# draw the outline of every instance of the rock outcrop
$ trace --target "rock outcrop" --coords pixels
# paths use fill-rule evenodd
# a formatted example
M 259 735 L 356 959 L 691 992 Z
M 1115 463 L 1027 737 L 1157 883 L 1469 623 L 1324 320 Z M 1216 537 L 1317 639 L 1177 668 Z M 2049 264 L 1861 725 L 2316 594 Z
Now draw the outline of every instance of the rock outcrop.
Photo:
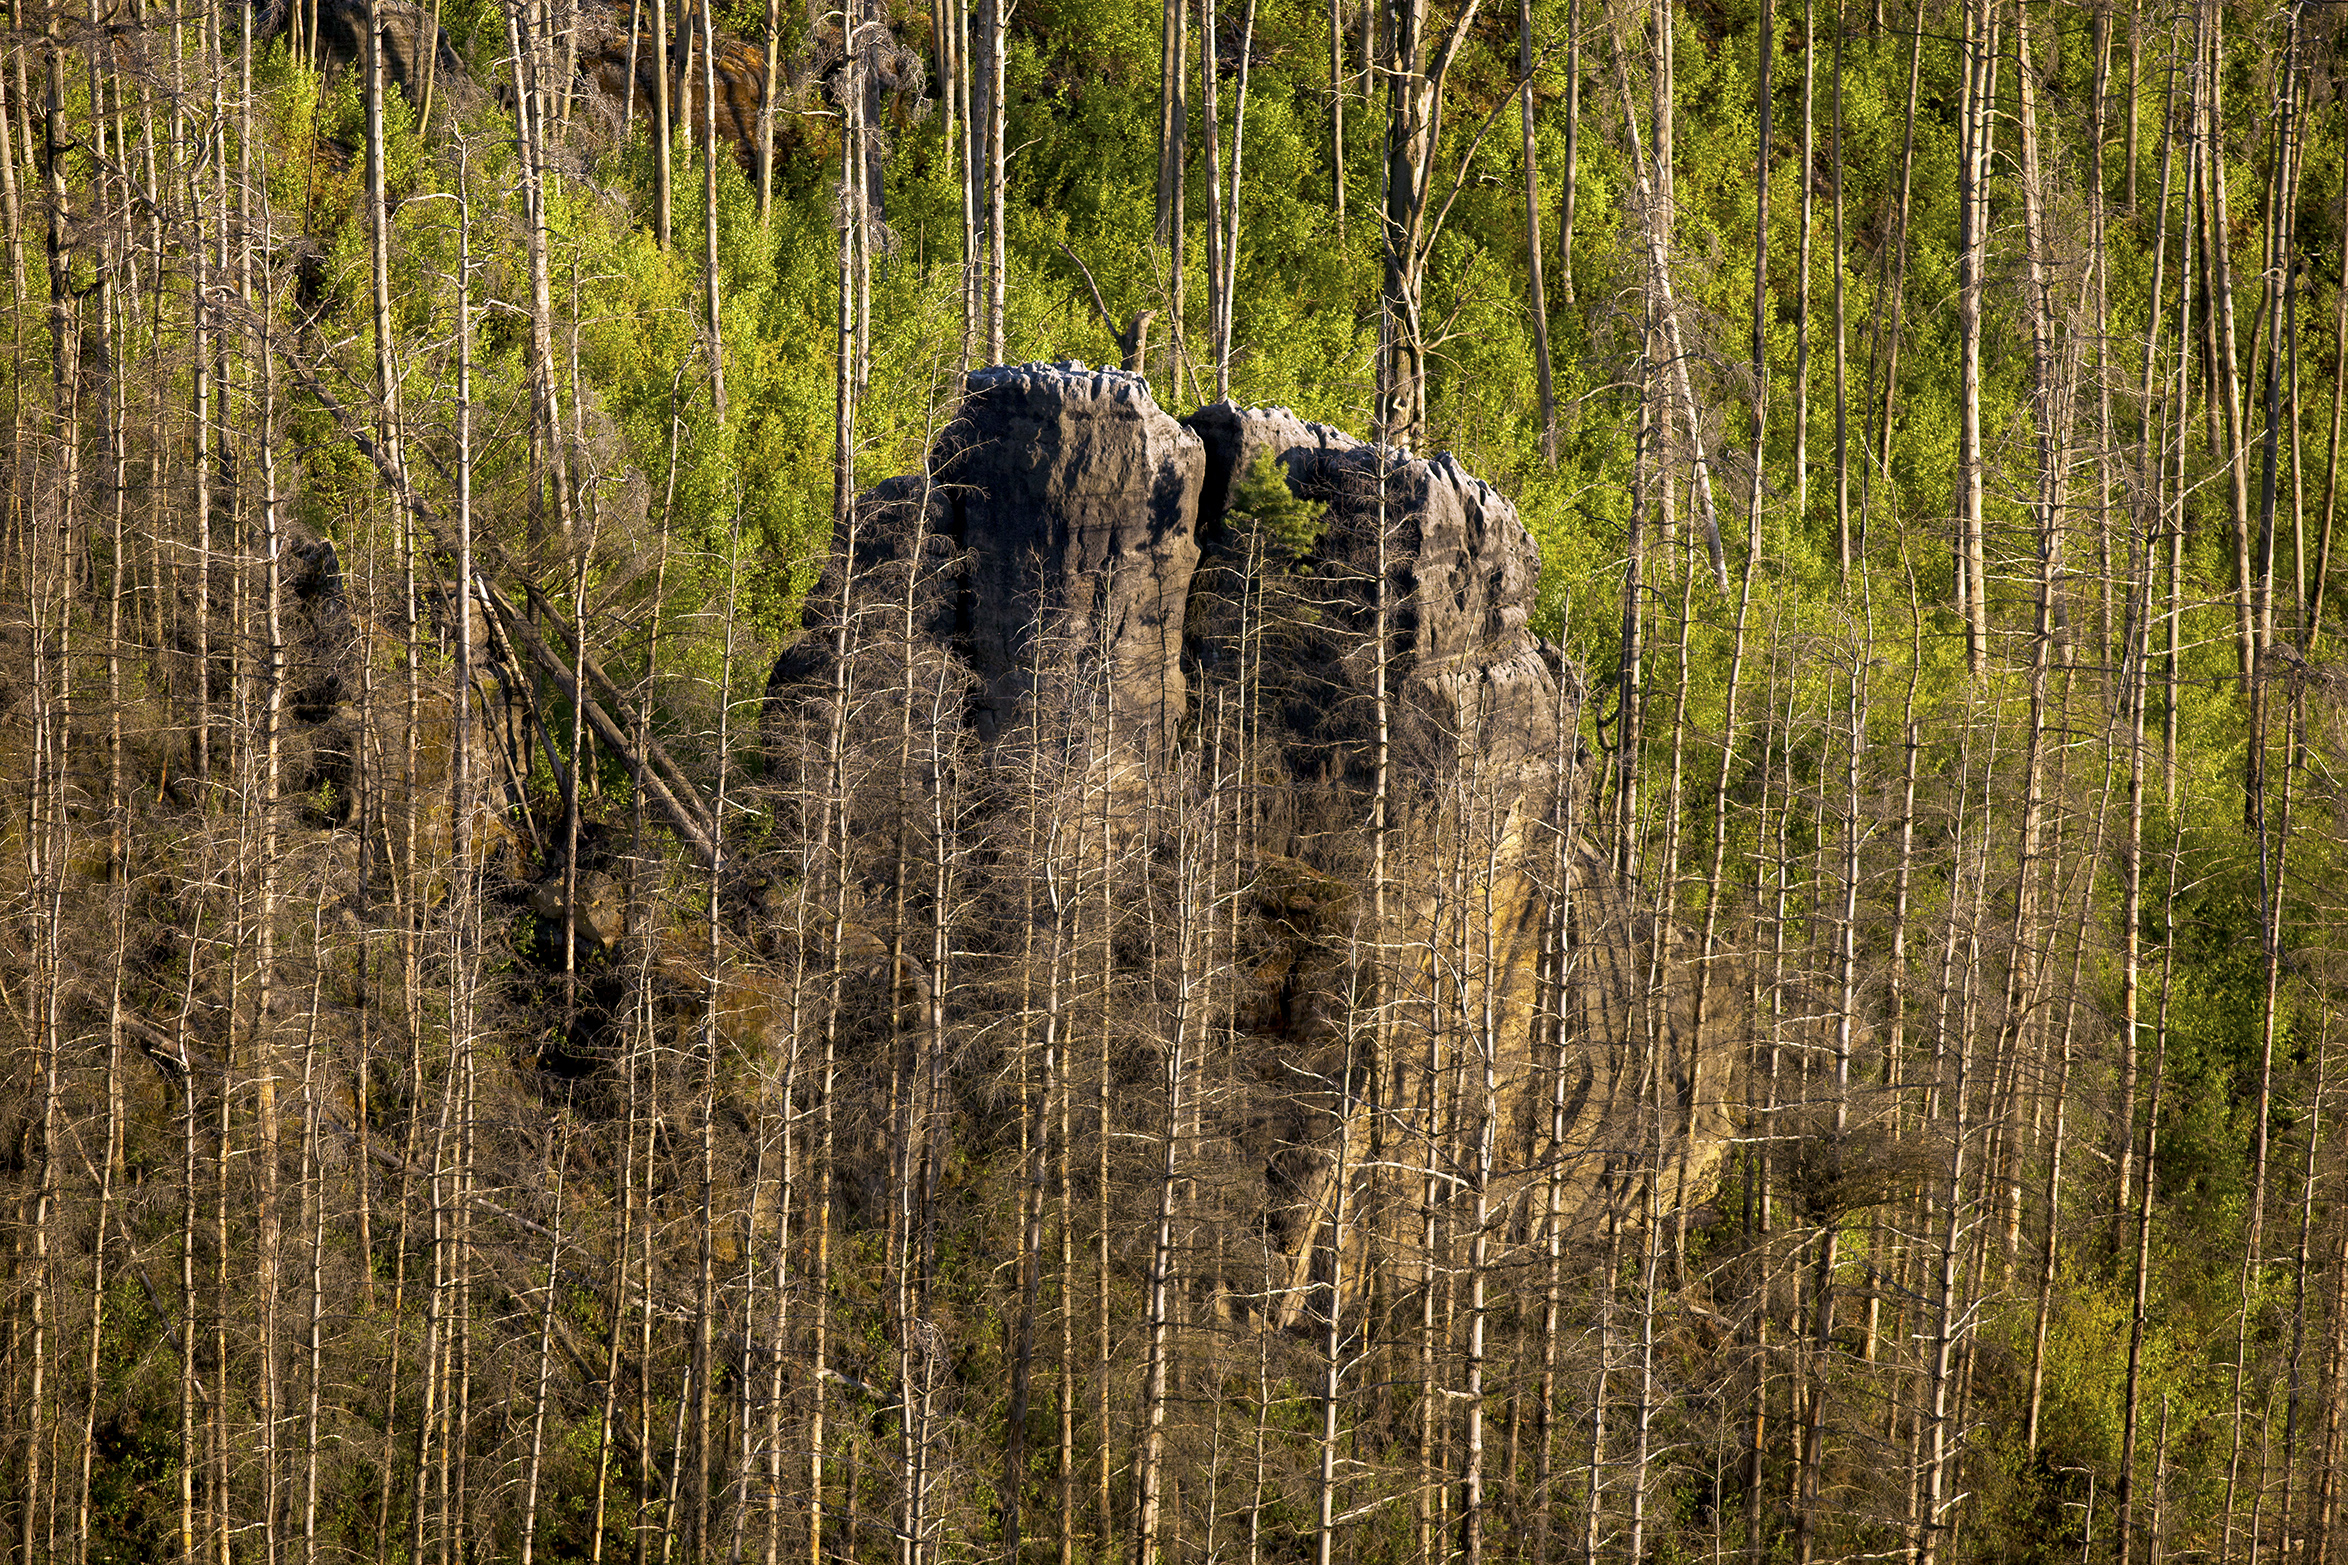
M 1201 528 L 1223 532 L 1239 476 L 1269 450 L 1299 497 L 1326 505 L 1323 536 L 1292 573 L 1319 585 L 1310 594 L 1317 617 L 1314 655 L 1291 659 L 1312 681 L 1283 701 L 1293 763 L 1324 768 L 1340 765 L 1355 780 L 1367 782 L 1364 746 L 1374 705 L 1376 588 L 1381 569 L 1386 579 L 1388 669 L 1396 759 L 1408 777 L 1444 776 L 1463 762 L 1489 775 L 1525 773 L 1525 785 L 1540 790 L 1565 713 L 1558 703 L 1559 665 L 1528 629 L 1535 602 L 1538 552 L 1508 501 L 1445 453 L 1431 460 L 1413 459 L 1279 409 L 1243 409 L 1221 402 L 1186 419 L 1208 450 Z
M 1198 511 L 1207 458 L 1201 439 L 1158 409 L 1142 379 L 1122 372 L 1033 365 L 983 371 L 970 377 L 966 407 L 939 440 L 932 476 L 939 527 L 962 552 L 963 650 L 982 685 L 973 712 L 982 738 L 992 741 L 1018 709 L 1038 638 L 1049 635 L 1102 656 L 1111 672 L 1115 718 L 1128 734 L 1170 735 L 1187 707 L 1182 651 L 1185 615 L 1198 560 Z
M 1269 1279 L 1298 1308 L 1326 1245 L 1337 1145 L 1365 1146 L 1373 1105 L 1395 1125 L 1493 1119 L 1492 1203 L 1532 1202 L 1542 1166 L 1570 1168 L 1561 1197 L 1578 1210 L 1659 1166 L 1673 1198 L 1700 1194 L 1726 1140 L 1727 984 L 1717 984 L 1702 1027 L 1693 993 L 1649 994 L 1644 977 L 1656 938 L 1574 831 L 1578 673 L 1532 631 L 1538 552 L 1509 501 L 1446 455 L 1419 459 L 1274 410 L 1215 405 L 1178 422 L 1158 408 L 1140 377 L 1076 365 L 1029 365 L 978 372 L 924 474 L 889 480 L 866 495 L 808 604 L 809 631 L 777 664 L 768 689 L 768 738 L 779 775 L 807 776 L 817 713 L 839 688 L 907 688 L 897 665 L 923 660 L 929 689 L 961 681 L 968 765 L 1014 793 L 1056 722 L 1063 748 L 1114 752 L 1110 804 L 1121 841 L 1149 840 L 1141 899 L 1166 896 L 1185 859 L 1165 826 L 1217 779 L 1245 804 L 1244 845 L 1215 884 L 1242 891 L 1213 1024 L 1255 1079 L 1202 1134 L 1258 1173 L 1235 1211 L 1278 1237 L 1286 1275 Z M 1235 504 L 1240 478 L 1264 451 L 1280 465 L 1292 494 L 1324 508 L 1302 553 L 1266 551 Z M 1158 945 L 1137 939 L 1117 957 L 1144 1013 L 1175 988 Z M 1386 786 L 1384 854 L 1371 829 L 1381 772 Z

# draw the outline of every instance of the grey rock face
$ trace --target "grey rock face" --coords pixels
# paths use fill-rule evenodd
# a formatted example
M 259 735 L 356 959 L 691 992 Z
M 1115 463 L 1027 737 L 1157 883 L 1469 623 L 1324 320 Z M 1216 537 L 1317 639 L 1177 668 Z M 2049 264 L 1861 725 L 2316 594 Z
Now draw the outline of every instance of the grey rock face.
M 1365 746 L 1374 742 L 1376 587 L 1382 559 L 1387 582 L 1388 669 L 1394 761 L 1404 778 L 1452 777 L 1458 764 L 1482 769 L 1487 786 L 1512 773 L 1538 793 L 1557 735 L 1558 689 L 1552 665 L 1528 627 L 1535 600 L 1539 553 L 1511 503 L 1446 453 L 1429 460 L 1374 446 L 1281 409 L 1243 409 L 1226 402 L 1205 408 L 1185 421 L 1207 447 L 1207 477 L 1200 532 L 1235 546 L 1225 521 L 1238 480 L 1265 449 L 1272 451 L 1298 496 L 1327 505 L 1325 533 L 1297 569 L 1319 633 L 1286 662 L 1307 687 L 1286 692 L 1295 763 L 1311 764 L 1366 780 Z
M 1035 364 L 978 371 L 969 378 L 967 401 L 935 442 L 928 473 L 889 478 L 859 497 L 852 540 L 843 530 L 803 611 L 801 636 L 780 656 L 768 679 L 765 727 L 770 767 L 779 779 L 805 774 L 809 711 L 835 682 L 843 615 L 854 616 L 846 640 L 878 678 L 894 678 L 909 600 L 916 640 L 957 657 L 974 679 L 966 714 L 980 741 L 991 746 L 1016 719 L 1045 669 L 1111 669 L 1112 717 L 1121 746 L 1136 753 L 1160 753 L 1186 714 L 1186 683 L 1181 655 L 1184 615 L 1198 558 L 1196 516 L 1205 455 L 1198 439 L 1155 405 L 1141 377 L 1077 364 Z
M 980 371 L 970 377 L 968 402 L 941 438 L 933 465 L 942 530 L 962 549 L 960 640 L 982 687 L 973 711 L 982 738 L 991 740 L 1018 707 L 1038 636 L 1054 636 L 1109 661 L 1120 731 L 1171 735 L 1185 708 L 1185 682 L 1180 655 L 1185 610 L 1199 554 L 1196 523 L 1206 455 L 1199 439 L 1158 408 L 1140 376 L 1073 365 L 1027 365 Z
M 860 500 L 854 567 L 860 602 L 897 593 L 918 532 L 925 576 L 951 575 L 950 590 L 929 581 L 919 596 L 917 632 L 951 645 L 979 680 L 971 715 L 982 740 L 993 741 L 1025 701 L 1037 657 L 1111 668 L 1115 725 L 1130 743 L 1153 733 L 1162 744 L 1192 720 L 1192 676 L 1235 654 L 1243 614 L 1273 619 L 1273 634 L 1251 644 L 1275 731 L 1295 774 L 1367 787 L 1375 763 L 1377 581 L 1384 535 L 1391 761 L 1398 783 L 1452 777 L 1466 763 L 1488 788 L 1512 779 L 1539 795 L 1558 732 L 1559 698 L 1552 657 L 1530 631 L 1539 555 L 1510 502 L 1446 454 L 1429 461 L 1378 447 L 1286 411 L 1215 404 L 1178 423 L 1157 407 L 1140 376 L 1074 364 L 1034 364 L 977 371 L 964 406 L 939 438 L 929 474 L 888 479 Z M 1325 533 L 1264 604 L 1249 596 L 1251 567 L 1228 515 L 1237 478 L 1264 448 L 1274 451 L 1297 495 L 1327 505 Z M 810 601 L 807 632 L 776 666 L 769 690 L 779 699 L 828 679 L 828 645 L 849 567 L 844 537 Z

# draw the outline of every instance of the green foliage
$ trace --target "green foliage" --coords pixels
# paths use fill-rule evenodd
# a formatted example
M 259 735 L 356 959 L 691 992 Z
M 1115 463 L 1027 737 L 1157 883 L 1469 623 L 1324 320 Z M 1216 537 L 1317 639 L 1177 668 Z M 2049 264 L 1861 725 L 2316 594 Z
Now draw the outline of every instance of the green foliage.
M 1293 492 L 1283 468 L 1269 447 L 1261 448 L 1235 486 L 1229 511 L 1235 523 L 1255 541 L 1251 546 L 1263 559 L 1291 565 L 1312 550 L 1325 530 L 1326 504 L 1306 500 Z

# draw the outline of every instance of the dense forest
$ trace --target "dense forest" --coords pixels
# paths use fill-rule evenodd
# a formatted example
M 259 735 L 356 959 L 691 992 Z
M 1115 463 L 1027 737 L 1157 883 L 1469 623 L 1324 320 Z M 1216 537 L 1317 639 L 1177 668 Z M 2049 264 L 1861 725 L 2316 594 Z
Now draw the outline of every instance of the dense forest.
M 2348 1559 L 2348 1092 L 2331 1028 L 2348 987 L 2348 692 L 2331 581 L 2348 338 L 2343 11 L 2315 0 L 1242 0 L 816 0 L 14 0 L 0 42 L 0 201 L 9 279 L 0 555 L 0 1222 L 0 1548 L 46 1561 L 1491 1561 Z

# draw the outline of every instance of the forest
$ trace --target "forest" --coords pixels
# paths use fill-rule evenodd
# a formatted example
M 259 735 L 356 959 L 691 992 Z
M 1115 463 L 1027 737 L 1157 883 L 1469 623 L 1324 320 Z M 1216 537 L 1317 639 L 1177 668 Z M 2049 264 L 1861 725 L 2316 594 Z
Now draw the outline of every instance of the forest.
M 2348 1561 L 2348 1042 L 2348 667 L 2326 639 L 2348 357 L 2348 12 L 2319 0 L 764 0 L 12 0 L 0 38 L 8 437 L 0 452 L 0 1549 L 26 1565 L 102 1562 L 1560 1562 Z

